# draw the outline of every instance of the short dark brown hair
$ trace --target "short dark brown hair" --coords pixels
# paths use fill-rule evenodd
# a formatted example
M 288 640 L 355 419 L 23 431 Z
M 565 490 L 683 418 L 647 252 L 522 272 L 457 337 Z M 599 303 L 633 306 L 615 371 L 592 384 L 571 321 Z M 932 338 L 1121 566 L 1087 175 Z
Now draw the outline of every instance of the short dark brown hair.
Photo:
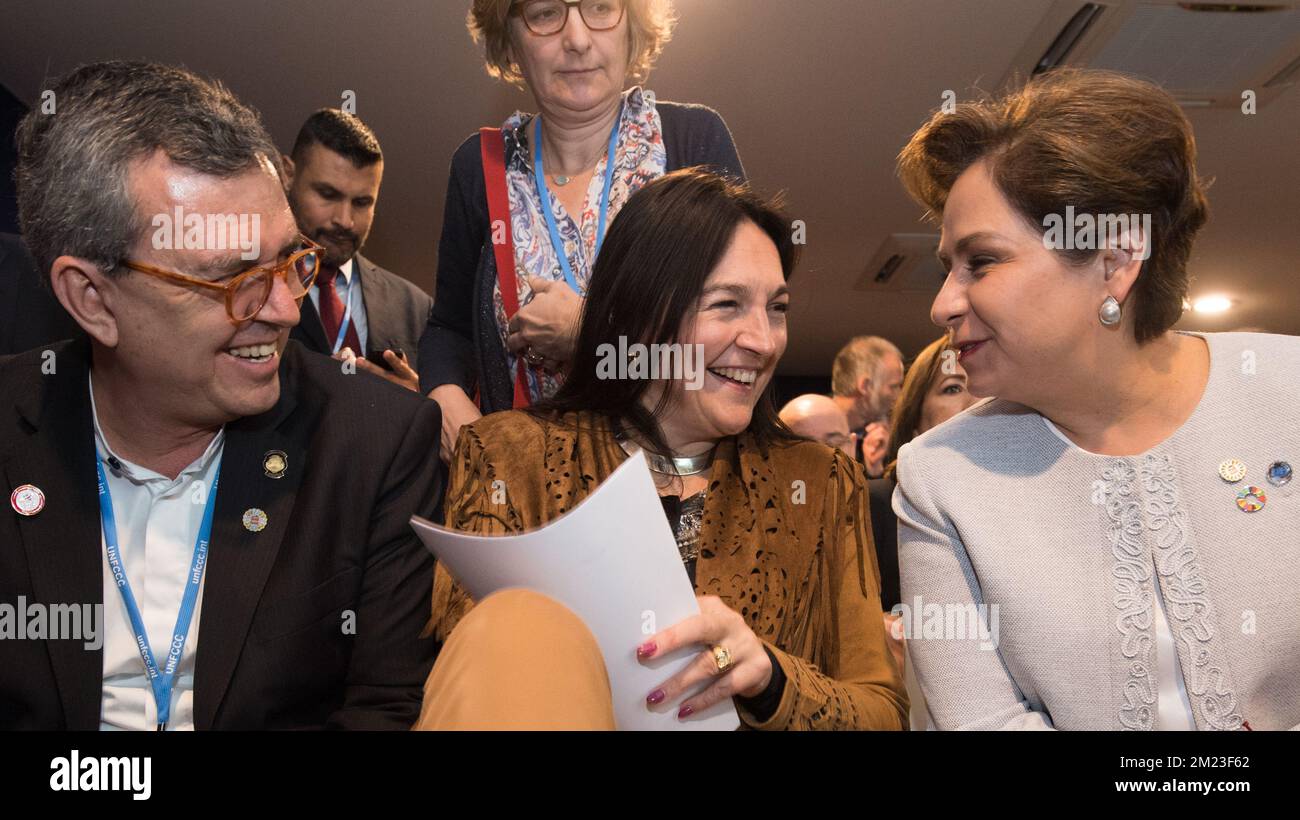
M 1138 343 L 1159 337 L 1181 318 L 1188 289 L 1187 264 L 1194 238 L 1207 219 L 1206 185 L 1196 172 L 1196 144 L 1190 125 L 1174 97 L 1156 85 L 1117 72 L 1062 68 L 1045 73 L 1002 97 L 958 104 L 953 112 L 937 112 L 913 136 L 898 157 L 898 173 L 909 194 L 938 218 L 957 178 L 972 165 L 986 159 L 992 179 L 1018 213 L 1041 231 L 1047 215 L 1064 215 L 1067 205 L 1079 213 L 1151 215 L 1151 236 L 1146 239 L 1149 252 L 1125 309 L 1132 317 Z M 1097 250 L 1058 250 L 1075 265 L 1089 261 Z
M 365 123 L 355 116 L 336 108 L 322 108 L 313 113 L 304 123 L 297 136 L 291 154 L 295 163 L 300 162 L 304 151 L 313 144 L 317 144 L 347 159 L 357 168 L 365 168 L 383 160 L 381 147 L 374 133 Z

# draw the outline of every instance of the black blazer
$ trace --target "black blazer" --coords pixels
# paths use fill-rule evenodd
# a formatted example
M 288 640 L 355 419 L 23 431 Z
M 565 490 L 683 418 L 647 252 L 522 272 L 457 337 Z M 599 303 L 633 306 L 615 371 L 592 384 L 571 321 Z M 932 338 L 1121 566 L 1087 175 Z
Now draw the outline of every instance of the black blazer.
M 405 279 L 376 265 L 361 255 L 355 254 L 353 276 L 359 278 L 368 331 L 366 358 L 381 364 L 384 349 L 403 350 L 413 369 L 418 369 L 418 344 L 433 304 L 432 298 L 421 289 Z M 301 303 L 301 321 L 291 332 L 291 336 L 310 350 L 327 355 L 332 353 L 333 340 L 327 338 L 318 312 L 309 297 Z
M 41 280 L 37 265 L 20 237 L 16 235 L 0 233 L 0 355 L 22 352 L 57 341 L 81 336 L 81 330 Z
M 282 396 L 271 411 L 228 424 L 202 606 L 195 674 L 194 715 L 196 729 L 407 729 L 419 715 L 423 684 L 433 662 L 434 643 L 420 636 L 430 614 L 433 560 L 408 525 L 411 514 L 435 517 L 444 483 L 437 451 L 440 417 L 437 404 L 381 380 L 357 378 L 290 340 L 280 370 Z M 0 359 L 0 393 L 17 401 L 0 414 L 0 492 L 30 483 L 44 490 L 47 506 L 36 516 L 22 517 L 9 508 L 0 510 L 0 603 L 102 603 L 102 555 L 92 415 L 88 390 L 89 342 L 55 345 L 57 374 L 43 376 L 39 351 Z M 86 651 L 81 640 L 0 640 L 0 729 L 97 730 L 101 713 L 102 651 Z M 264 455 L 273 449 L 285 452 L 289 469 L 279 480 L 265 475 Z M 264 509 L 269 520 L 263 532 L 249 532 L 241 522 L 248 508 Z M 355 634 L 344 634 L 344 610 L 355 612 Z
M 892 508 L 892 497 L 896 484 L 890 477 L 868 480 L 872 532 L 881 578 L 881 595 L 882 609 L 887 612 L 901 601 L 899 564 L 898 557 L 898 524 L 897 517 Z

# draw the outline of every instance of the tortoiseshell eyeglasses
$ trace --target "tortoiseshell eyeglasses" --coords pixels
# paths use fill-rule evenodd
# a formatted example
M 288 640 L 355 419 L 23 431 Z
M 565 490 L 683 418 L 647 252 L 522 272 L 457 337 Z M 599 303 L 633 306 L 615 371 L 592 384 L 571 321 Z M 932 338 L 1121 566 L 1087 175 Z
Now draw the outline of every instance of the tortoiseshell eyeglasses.
M 131 270 L 150 275 L 178 284 L 189 285 L 223 293 L 228 315 L 233 323 L 238 324 L 249 320 L 258 314 L 269 300 L 276 276 L 283 276 L 292 297 L 300 304 L 309 291 L 320 269 L 320 261 L 325 249 L 303 237 L 301 248 L 279 263 L 255 267 L 237 274 L 226 283 L 219 283 L 128 260 L 121 261 L 120 265 Z

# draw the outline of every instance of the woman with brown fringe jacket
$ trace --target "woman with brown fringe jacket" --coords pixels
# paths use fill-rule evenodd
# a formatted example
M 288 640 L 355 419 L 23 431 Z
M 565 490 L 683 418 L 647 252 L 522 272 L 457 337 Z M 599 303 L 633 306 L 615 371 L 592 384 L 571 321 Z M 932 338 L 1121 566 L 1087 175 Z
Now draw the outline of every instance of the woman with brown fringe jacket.
M 635 195 L 611 227 L 584 313 L 573 368 L 557 396 L 530 411 L 493 414 L 463 428 L 452 462 L 445 521 L 454 530 L 499 535 L 539 528 L 574 508 L 630 455 L 644 451 L 701 611 L 627 649 L 646 661 L 688 645 L 701 647 L 696 662 L 646 696 L 647 708 L 677 707 L 682 720 L 729 696 L 747 727 L 759 729 L 902 729 L 908 699 L 884 635 L 865 472 L 833 448 L 797 438 L 776 419 L 770 382 L 786 343 L 787 281 L 795 259 L 786 217 L 747 191 L 711 174 L 688 170 L 652 182 Z M 514 615 L 486 618 L 499 592 L 475 608 L 440 566 L 435 582 L 433 629 L 447 643 L 426 688 L 421 727 L 611 727 L 604 668 L 582 623 L 548 637 L 540 621 L 577 621 L 567 611 L 536 618 L 519 616 L 537 601 L 501 608 Z M 691 350 L 696 372 L 613 379 L 606 361 L 620 338 Z M 529 698 L 536 708 L 504 716 Z M 557 654 L 559 646 L 577 646 L 571 657 Z M 493 637 L 514 630 L 511 643 Z

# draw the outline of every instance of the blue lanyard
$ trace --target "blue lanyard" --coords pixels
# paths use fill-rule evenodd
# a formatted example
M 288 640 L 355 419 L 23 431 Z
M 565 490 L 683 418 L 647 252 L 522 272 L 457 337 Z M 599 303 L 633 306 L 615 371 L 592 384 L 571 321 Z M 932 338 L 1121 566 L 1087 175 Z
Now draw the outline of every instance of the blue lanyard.
M 552 196 L 545 177 L 542 153 L 542 120 L 539 114 L 537 120 L 537 137 L 534 149 L 534 170 L 539 193 L 543 198 L 543 210 L 553 247 L 569 286 L 578 294 L 582 295 L 559 232 L 553 212 Z M 605 236 L 608 213 L 616 163 L 616 152 L 623 107 L 620 103 L 620 109 L 610 135 L 606 161 L 607 165 L 603 191 L 600 203 L 598 230 L 595 247 L 595 256 L 598 256 Z
M 353 290 L 352 283 L 348 282 L 348 297 L 345 304 L 345 312 L 343 317 L 334 343 L 332 353 L 337 354 L 341 348 L 349 326 L 352 309 L 353 299 Z M 364 351 L 352 351 L 359 357 L 363 356 Z
M 98 492 L 104 536 L 109 564 L 129 615 L 136 641 L 156 701 L 158 730 L 164 730 L 170 717 L 170 699 L 174 680 L 191 624 L 200 585 L 206 565 L 220 470 L 220 463 L 216 468 L 196 542 L 190 572 L 178 614 L 165 665 L 160 669 L 151 648 L 141 613 L 131 589 L 121 558 L 111 496 L 101 460 L 97 459 Z

